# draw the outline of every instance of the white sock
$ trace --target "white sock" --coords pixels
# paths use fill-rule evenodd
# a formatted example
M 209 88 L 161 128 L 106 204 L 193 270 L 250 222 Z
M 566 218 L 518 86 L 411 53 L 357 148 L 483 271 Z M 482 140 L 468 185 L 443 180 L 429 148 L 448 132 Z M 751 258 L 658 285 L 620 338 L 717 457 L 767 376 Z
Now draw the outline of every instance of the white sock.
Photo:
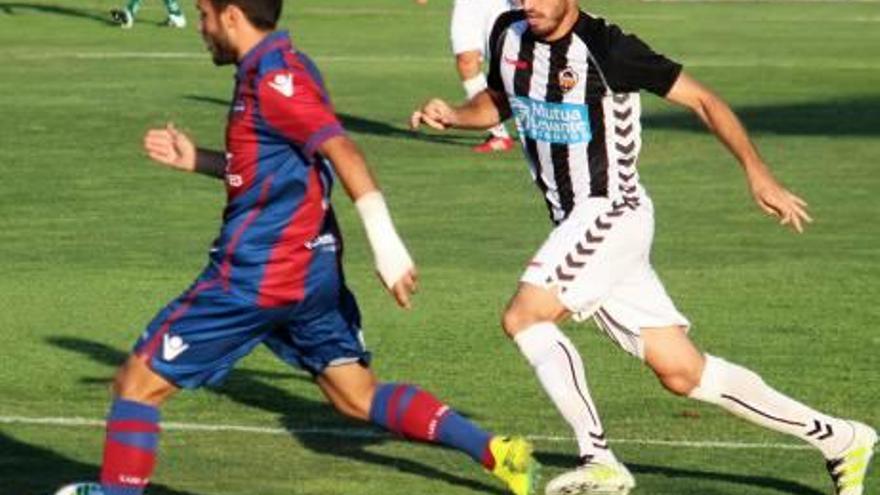
M 487 88 L 487 80 L 484 74 L 481 72 L 475 76 L 462 82 L 468 99 L 472 98 Z
M 589 460 L 612 461 L 616 460 L 608 445 L 598 413 L 589 393 L 583 364 L 578 352 L 567 337 L 553 323 L 546 322 L 535 324 L 518 333 L 514 338 L 522 353 L 533 367 L 544 389 L 558 410 L 574 431 L 578 443 L 581 456 Z
M 716 357 L 707 354 L 705 367 L 699 386 L 690 393 L 690 397 L 720 406 L 733 414 L 759 425 L 798 437 L 819 449 L 827 459 L 836 457 L 852 442 L 853 429 L 846 421 L 820 413 L 782 394 L 768 386 L 759 375 L 749 370 Z
M 472 98 L 479 93 L 487 88 L 487 81 L 485 75 L 481 72 L 475 76 L 462 82 L 468 99 Z M 491 135 L 498 138 L 509 138 L 508 132 L 503 124 L 499 124 L 488 129 Z

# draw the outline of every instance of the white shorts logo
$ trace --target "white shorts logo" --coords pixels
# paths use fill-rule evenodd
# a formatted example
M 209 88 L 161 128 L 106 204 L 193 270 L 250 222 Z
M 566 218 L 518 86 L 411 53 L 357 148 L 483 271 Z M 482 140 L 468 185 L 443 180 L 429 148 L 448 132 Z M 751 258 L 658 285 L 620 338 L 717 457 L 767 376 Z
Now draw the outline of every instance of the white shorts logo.
M 165 361 L 173 361 L 189 348 L 189 345 L 185 343 L 181 337 L 177 336 L 172 336 L 168 334 L 163 335 L 163 345 L 162 356 Z

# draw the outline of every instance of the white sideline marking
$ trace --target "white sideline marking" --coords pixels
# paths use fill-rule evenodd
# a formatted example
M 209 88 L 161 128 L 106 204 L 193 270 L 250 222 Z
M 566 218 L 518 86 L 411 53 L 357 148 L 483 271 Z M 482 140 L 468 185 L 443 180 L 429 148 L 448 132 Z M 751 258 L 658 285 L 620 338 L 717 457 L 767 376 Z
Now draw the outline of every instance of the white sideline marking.
M 166 431 L 219 432 L 228 432 L 273 435 L 321 435 L 348 438 L 381 438 L 389 435 L 365 428 L 296 428 L 292 429 L 238 425 L 168 422 L 162 422 L 162 428 Z M 650 439 L 611 439 L 610 443 L 692 448 L 703 449 L 715 448 L 720 449 L 763 449 L 786 450 L 807 450 L 813 447 L 801 444 L 777 443 L 758 443 L 715 441 L 685 441 Z M 39 425 L 66 427 L 84 427 L 103 428 L 105 424 L 104 420 L 73 417 L 38 417 L 0 416 L 0 424 Z M 540 442 L 569 443 L 574 441 L 570 436 L 528 435 L 528 439 Z

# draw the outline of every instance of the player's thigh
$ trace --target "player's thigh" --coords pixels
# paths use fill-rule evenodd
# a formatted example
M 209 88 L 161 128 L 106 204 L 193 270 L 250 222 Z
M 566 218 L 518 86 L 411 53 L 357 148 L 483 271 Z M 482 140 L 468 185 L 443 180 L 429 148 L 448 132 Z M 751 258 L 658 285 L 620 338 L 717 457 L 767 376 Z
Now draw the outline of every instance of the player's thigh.
M 597 326 L 619 347 L 639 359 L 647 360 L 648 348 L 651 347 L 651 356 L 655 356 L 655 351 L 663 352 L 656 344 L 662 337 L 669 337 L 669 346 L 685 342 L 676 337 L 679 333 L 687 339 L 686 335 L 690 325 L 689 321 L 678 311 L 653 268 L 646 262 L 615 285 L 610 293 L 592 315 Z
M 557 226 L 532 259 L 520 280 L 525 283 L 546 289 L 555 293 L 565 309 L 575 314 L 591 315 L 618 283 L 647 264 L 653 232 L 653 222 L 650 211 L 640 211 L 640 207 L 620 206 L 604 200 L 587 202 L 577 207 L 564 222 Z
M 231 370 L 235 363 L 260 343 L 286 312 L 282 309 L 264 309 L 232 292 L 217 279 L 202 279 L 158 313 L 135 345 L 133 355 L 144 362 L 152 371 L 179 388 L 193 388 L 220 383 Z
M 474 51 L 482 55 L 485 50 L 489 34 L 486 30 L 485 20 L 487 7 L 483 0 L 456 0 L 453 7 L 450 28 L 450 34 L 453 53 L 457 54 Z
M 365 344 L 361 327 L 360 311 L 353 295 L 344 284 L 325 283 L 314 293 L 309 295 L 290 312 L 284 325 L 276 329 L 263 342 L 282 360 L 295 367 L 303 369 L 315 377 L 321 376 L 327 368 L 357 363 L 365 366 L 369 364 L 371 356 Z

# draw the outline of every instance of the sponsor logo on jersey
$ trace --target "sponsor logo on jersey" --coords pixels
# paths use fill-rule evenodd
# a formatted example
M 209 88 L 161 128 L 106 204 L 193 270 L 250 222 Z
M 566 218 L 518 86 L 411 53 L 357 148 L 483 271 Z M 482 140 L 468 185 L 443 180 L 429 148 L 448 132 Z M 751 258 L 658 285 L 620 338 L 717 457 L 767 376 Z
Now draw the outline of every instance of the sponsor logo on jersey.
M 559 73 L 559 85 L 563 93 L 567 93 L 572 90 L 576 86 L 579 81 L 579 77 L 576 71 L 570 67 L 567 67 Z
M 163 339 L 162 356 L 164 361 L 173 361 L 189 348 L 189 344 L 186 344 L 180 336 L 172 336 L 169 334 L 164 334 Z
M 324 234 L 317 237 L 312 240 L 305 243 L 306 248 L 310 250 L 320 249 L 323 250 L 331 251 L 331 252 L 336 250 L 336 239 L 334 235 L 327 233 L 329 234 Z
M 528 70 L 531 64 L 528 61 L 515 59 L 504 56 L 504 62 L 515 67 L 516 69 L 521 70 Z
M 278 74 L 267 84 L 271 87 L 287 98 L 292 97 L 294 93 L 293 75 L 290 72 L 285 74 Z
M 561 103 L 551 103 L 524 97 L 510 98 L 510 105 L 521 133 L 528 137 L 537 141 L 559 144 L 569 144 L 588 143 L 592 137 L 587 106 L 583 104 Z

